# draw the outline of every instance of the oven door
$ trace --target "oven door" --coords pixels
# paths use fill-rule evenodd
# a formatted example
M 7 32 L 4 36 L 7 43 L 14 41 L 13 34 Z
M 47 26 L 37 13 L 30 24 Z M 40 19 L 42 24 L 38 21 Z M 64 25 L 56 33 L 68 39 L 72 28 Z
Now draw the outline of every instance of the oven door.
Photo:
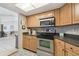
M 53 40 L 48 39 L 38 38 L 38 49 L 51 53 L 52 52 L 53 54 L 53 49 L 54 45 L 53 44 Z

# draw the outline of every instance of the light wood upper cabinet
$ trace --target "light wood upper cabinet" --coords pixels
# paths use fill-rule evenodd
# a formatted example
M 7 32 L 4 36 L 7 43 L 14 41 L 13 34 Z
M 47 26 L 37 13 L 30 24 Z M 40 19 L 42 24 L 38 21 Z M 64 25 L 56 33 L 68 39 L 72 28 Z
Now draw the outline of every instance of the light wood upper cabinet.
M 56 23 L 55 21 L 56 26 L 61 26 L 66 25 L 75 24 L 79 23 L 79 3 L 77 3 L 73 4 L 75 3 L 70 4 L 72 3 L 67 4 L 69 3 L 65 4 L 63 7 L 62 6 L 58 12 L 58 8 L 57 10 L 53 10 L 55 11 L 55 15 L 54 15 L 56 19 Z
M 39 19 L 41 18 L 45 18 L 54 16 L 54 11 L 48 11 L 50 12 L 46 12 L 34 15 L 30 16 L 27 16 L 27 27 L 39 27 L 40 26 L 40 22 Z
M 60 8 L 60 25 L 68 25 L 72 23 L 72 11 L 70 10 L 72 10 L 70 2 L 69 4 L 65 4 L 64 6 Z
M 27 17 L 27 21 L 28 25 L 26 26 L 31 27 L 36 27 L 40 26 L 39 20 L 37 19 L 36 15 L 32 15 L 34 16 L 29 16 Z
M 56 18 L 56 26 L 61 26 L 66 25 L 75 24 L 79 23 L 79 3 L 74 3 L 70 4 L 72 3 L 69 3 L 65 4 L 62 8 L 61 6 L 60 11 L 55 10 L 55 15 L 54 15 Z M 59 15 L 58 16 L 58 14 L 59 14 Z
M 55 9 L 54 11 L 55 23 L 56 26 L 60 26 L 60 22 L 59 15 L 59 9 Z
M 54 10 L 41 13 L 35 15 L 29 16 L 27 18 L 28 27 L 39 27 L 40 26 L 40 22 L 39 19 L 42 18 L 53 17 L 54 16 L 56 21 L 55 24 L 57 26 L 62 26 L 66 25 L 75 24 L 79 23 L 79 3 L 74 3 L 76 4 L 72 3 L 66 3 L 65 5 L 58 9 L 56 9 Z
M 41 18 L 53 17 L 54 15 L 54 11 L 47 11 L 49 12 L 45 12 L 38 14 L 38 18 L 40 19 Z
M 73 13 L 73 24 L 79 23 L 79 3 L 74 3 L 76 4 L 72 4 L 72 8 L 74 9 L 72 9 Z
M 64 56 L 64 42 L 60 40 L 56 39 L 55 40 L 55 56 Z

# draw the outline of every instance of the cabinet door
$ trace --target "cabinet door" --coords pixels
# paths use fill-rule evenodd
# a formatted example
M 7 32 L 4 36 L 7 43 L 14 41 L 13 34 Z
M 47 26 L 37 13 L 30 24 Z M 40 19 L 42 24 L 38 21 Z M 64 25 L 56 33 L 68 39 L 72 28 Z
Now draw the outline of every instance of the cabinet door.
M 30 39 L 30 50 L 31 50 L 35 52 L 36 52 L 37 48 L 37 38 L 33 36 L 31 36 Z
M 34 15 L 30 16 L 27 17 L 27 24 L 28 22 L 27 26 L 30 27 L 39 27 L 40 26 L 40 22 L 39 19 L 41 18 L 45 18 L 54 16 L 54 11 L 49 11 L 47 12 L 46 12 Z
M 53 17 L 54 15 L 54 11 L 47 11 L 49 12 L 45 12 L 38 14 L 37 14 L 39 19 L 42 18 Z
M 59 9 L 55 9 L 57 10 L 54 10 L 55 16 L 54 14 L 55 18 L 55 24 L 56 26 L 60 26 L 59 14 Z
M 65 44 L 66 50 L 67 50 L 72 52 L 78 56 L 79 56 L 79 47 L 77 47 L 73 45 L 67 43 Z
M 79 3 L 74 3 L 76 4 L 72 4 L 72 9 L 73 7 L 72 11 L 73 9 L 73 24 L 79 23 Z
M 26 48 L 29 49 L 30 49 L 30 36 L 26 36 Z
M 60 8 L 60 25 L 68 25 L 72 23 L 71 19 L 72 20 L 71 18 L 72 14 L 71 10 L 72 10 L 70 2 L 69 4 L 65 4 L 64 6 Z
M 64 42 L 60 40 L 56 39 L 55 40 L 55 55 L 58 56 L 64 56 Z
M 27 19 L 28 27 L 36 27 L 40 26 L 39 19 L 37 19 L 36 15 L 32 15 L 34 16 L 28 16 Z
M 70 51 L 66 51 L 65 54 L 67 56 L 77 56 L 77 54 L 75 54 L 75 53 Z
M 30 40 L 28 36 L 25 36 L 23 40 L 23 48 L 30 49 Z

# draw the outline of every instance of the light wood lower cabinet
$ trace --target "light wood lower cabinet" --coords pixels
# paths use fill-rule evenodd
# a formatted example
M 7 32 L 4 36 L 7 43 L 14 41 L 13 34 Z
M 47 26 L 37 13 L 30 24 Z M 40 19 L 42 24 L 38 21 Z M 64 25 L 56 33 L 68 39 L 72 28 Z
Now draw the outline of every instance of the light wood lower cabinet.
M 79 47 L 77 47 L 68 43 L 65 43 L 65 47 L 67 52 L 72 52 L 73 55 L 78 55 L 79 57 Z
M 30 43 L 29 45 L 30 41 L 30 38 L 28 36 L 24 35 L 23 36 L 23 48 L 31 49 L 30 48 Z
M 78 56 L 78 55 L 70 51 L 66 51 L 65 54 L 65 56 Z
M 35 37 L 31 37 L 30 40 L 30 50 L 35 51 L 37 51 L 37 38 Z
M 32 51 L 36 52 L 37 48 L 37 38 L 35 36 L 31 36 L 23 35 L 23 48 L 28 49 Z
M 55 39 L 55 55 L 58 56 L 64 56 L 64 42 L 57 39 Z
M 79 56 L 79 47 L 75 46 L 65 42 L 58 39 L 55 39 L 55 56 Z

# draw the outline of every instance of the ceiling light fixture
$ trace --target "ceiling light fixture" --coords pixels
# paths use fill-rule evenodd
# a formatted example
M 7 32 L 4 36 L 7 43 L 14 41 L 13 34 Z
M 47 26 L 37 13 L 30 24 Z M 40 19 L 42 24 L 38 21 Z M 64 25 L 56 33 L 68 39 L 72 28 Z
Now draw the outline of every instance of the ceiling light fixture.
M 17 7 L 21 9 L 26 12 L 30 11 L 43 6 L 47 5 L 49 3 L 17 3 L 16 6 Z

